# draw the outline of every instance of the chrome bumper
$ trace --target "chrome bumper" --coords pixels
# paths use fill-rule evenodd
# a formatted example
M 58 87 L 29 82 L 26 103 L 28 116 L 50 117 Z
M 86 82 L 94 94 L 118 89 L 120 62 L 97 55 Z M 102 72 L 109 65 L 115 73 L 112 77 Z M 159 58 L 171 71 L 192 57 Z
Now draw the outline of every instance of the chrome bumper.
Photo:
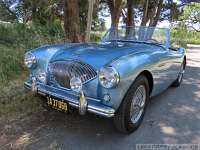
M 79 95 L 74 94 L 70 91 L 58 88 L 57 88 L 43 84 L 39 83 L 37 83 L 37 89 L 36 93 L 44 96 L 49 95 L 59 98 L 68 102 L 70 106 L 74 107 L 79 108 Z M 108 117 L 113 117 L 115 112 L 116 111 L 112 108 L 103 104 L 100 102 L 101 100 L 88 97 L 86 97 L 86 98 L 88 102 L 87 111 L 101 116 Z M 24 85 L 25 88 L 29 90 L 33 89 L 32 88 L 32 84 L 28 82 L 25 82 Z

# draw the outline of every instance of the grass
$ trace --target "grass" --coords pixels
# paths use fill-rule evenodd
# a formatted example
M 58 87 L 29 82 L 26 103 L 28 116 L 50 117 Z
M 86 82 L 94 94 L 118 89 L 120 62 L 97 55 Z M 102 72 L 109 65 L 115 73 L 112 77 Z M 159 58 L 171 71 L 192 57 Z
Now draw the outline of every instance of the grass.
M 26 117 L 38 112 L 44 110 L 41 103 L 41 100 L 30 92 L 25 92 L 23 86 L 23 80 L 14 80 L 16 81 L 11 81 L 6 85 L 8 86 L 0 87 L 0 128 L 1 130 L 1 125 L 6 122 L 9 123 L 13 121 L 11 120 L 19 120 Z
M 20 76 L 27 73 L 26 68 L 23 63 L 23 61 L 24 53 L 29 49 L 31 49 L 46 44 L 60 43 L 64 41 L 64 37 L 62 29 L 57 27 L 53 28 L 54 27 L 43 27 L 37 26 L 39 27 L 31 26 L 33 27 L 22 25 L 24 24 L 15 24 L 1 25 L 0 23 L 0 83 L 6 85 L 10 80 L 14 79 L 18 76 Z
M 30 92 L 25 92 L 23 86 L 23 82 L 24 78 L 22 78 L 15 80 L 11 80 L 7 85 L 2 87 L 2 84 L 0 87 L 0 139 L 4 139 L 0 141 L 0 149 L 13 149 L 9 145 L 13 143 L 13 140 L 15 145 L 14 149 L 23 149 L 31 143 L 30 137 L 26 137 L 26 131 L 30 125 L 32 126 L 33 122 L 38 123 L 36 118 L 40 117 L 40 115 L 42 115 L 45 110 L 42 106 L 42 100 L 34 95 Z
M 37 118 L 42 116 L 41 115 L 47 110 L 43 107 L 43 99 L 41 99 L 41 97 L 36 96 L 32 93 L 24 90 L 23 86 L 23 82 L 24 78 L 20 78 L 22 79 L 12 80 L 5 86 L 0 86 L 0 139 L 4 138 L 6 141 L 6 143 L 10 143 L 13 140 L 24 134 L 25 130 L 31 125 L 32 125 L 34 121 L 37 125 L 38 121 Z M 0 145 L 0 149 L 5 146 L 3 141 L 0 141 Z M 25 146 L 30 143 L 26 143 L 22 142 L 20 146 Z M 20 148 L 18 149 L 22 149 L 24 148 Z M 3 145 L 1 145 L 2 142 Z M 27 124 L 30 123 L 29 125 Z
M 2 84 L 6 84 L 8 81 L 13 79 L 20 75 L 22 75 L 27 72 L 26 71 L 25 68 L 23 64 L 23 58 L 24 50 L 20 48 L 4 45 L 0 44 L 0 53 L 1 51 L 0 58 L 0 83 Z

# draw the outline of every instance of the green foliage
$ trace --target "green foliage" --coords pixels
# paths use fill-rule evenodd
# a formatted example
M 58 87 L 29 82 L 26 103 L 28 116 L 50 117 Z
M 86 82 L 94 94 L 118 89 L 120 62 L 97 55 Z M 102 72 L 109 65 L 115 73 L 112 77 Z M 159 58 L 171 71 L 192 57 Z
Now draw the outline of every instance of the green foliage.
M 11 22 L 16 21 L 17 17 L 16 14 L 11 11 L 10 12 L 9 6 L 8 6 L 1 0 L 0 1 L 0 20 L 8 22 Z
M 35 24 L 40 25 L 46 25 L 53 22 L 54 20 L 59 19 L 61 18 L 61 14 L 59 13 L 61 9 L 60 7 L 61 3 L 61 1 L 53 0 L 28 0 L 24 1 L 20 1 L 22 2 L 18 4 L 18 8 L 20 8 L 20 14 L 22 14 L 23 22 L 26 23 L 27 21 L 31 21 Z
M 19 75 L 23 75 L 25 73 L 25 69 L 23 63 L 23 58 L 24 50 L 16 47 L 5 46 L 5 45 L 0 44 L 0 50 L 1 54 L 0 55 L 0 83 L 6 83 L 7 81 L 12 79 Z
M 104 10 L 105 8 L 101 6 L 104 4 L 99 4 L 94 6 L 93 14 L 92 23 L 92 30 L 95 31 L 105 30 L 105 20 L 101 18 L 100 19 L 98 13 L 101 11 L 106 11 Z M 82 33 L 84 34 L 86 29 L 87 21 L 88 5 L 88 0 L 79 0 L 79 7 L 80 5 L 79 9 L 80 13 L 79 11 L 80 17 L 80 28 Z
M 102 32 L 96 31 L 98 32 L 91 32 L 90 36 L 91 40 L 91 42 L 96 42 L 100 41 L 102 37 L 105 33 L 106 32 Z
M 51 24 L 50 26 L 43 26 L 45 27 L 39 26 L 27 26 L 23 24 L 16 24 L 0 25 L 0 57 L 0 83 L 5 83 L 10 80 L 20 75 L 25 73 L 25 68 L 23 64 L 23 60 L 24 54 L 27 49 L 31 49 L 42 45 L 47 44 L 59 43 L 64 42 L 64 34 L 63 30 L 61 26 L 55 22 L 55 24 Z
M 185 28 L 173 28 L 171 31 L 172 44 L 173 43 L 175 43 L 175 45 L 185 47 L 188 45 L 186 44 L 200 44 L 200 32 L 196 32 L 188 30 Z
M 33 48 L 39 46 L 43 44 L 54 43 L 59 43 L 63 41 L 64 37 L 64 33 L 60 23 L 58 23 L 57 24 L 56 19 L 52 24 L 44 26 L 29 26 L 22 24 L 9 24 L 5 26 L 6 25 L 0 25 L 0 43 L 5 45 L 9 45 L 26 48 Z
M 199 28 L 200 24 L 200 3 L 192 3 L 190 4 L 185 6 L 183 10 L 183 13 L 179 16 L 178 21 L 180 21 L 179 24 L 179 26 L 183 27 L 192 28 L 194 30 L 199 30 L 200 32 L 200 26 Z

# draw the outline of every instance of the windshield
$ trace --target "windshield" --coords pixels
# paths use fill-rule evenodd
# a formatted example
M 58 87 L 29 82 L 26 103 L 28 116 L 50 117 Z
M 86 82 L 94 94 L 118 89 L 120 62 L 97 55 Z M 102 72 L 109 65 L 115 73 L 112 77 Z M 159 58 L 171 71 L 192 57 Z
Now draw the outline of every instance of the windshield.
M 160 44 L 166 47 L 169 47 L 169 29 L 163 28 L 148 27 L 144 27 L 140 26 L 141 27 L 128 27 L 112 28 L 109 30 L 108 31 L 102 39 L 102 42 L 120 41 L 130 41 L 143 42 Z

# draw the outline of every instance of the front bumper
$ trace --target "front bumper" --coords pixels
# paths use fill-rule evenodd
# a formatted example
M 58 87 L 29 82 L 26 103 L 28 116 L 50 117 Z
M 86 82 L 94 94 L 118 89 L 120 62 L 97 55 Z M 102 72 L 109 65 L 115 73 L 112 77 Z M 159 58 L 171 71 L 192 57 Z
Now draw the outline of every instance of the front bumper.
M 44 96 L 49 95 L 65 100 L 69 103 L 70 106 L 77 108 L 79 108 L 79 98 L 80 96 L 75 94 L 70 91 L 63 89 L 57 88 L 40 83 L 37 83 L 37 93 Z M 88 101 L 87 111 L 101 116 L 108 117 L 113 117 L 115 112 L 116 111 L 112 108 L 101 103 L 101 100 L 88 97 L 86 97 L 87 103 Z M 29 90 L 33 89 L 32 88 L 32 84 L 28 82 L 25 82 L 24 85 L 25 88 Z

